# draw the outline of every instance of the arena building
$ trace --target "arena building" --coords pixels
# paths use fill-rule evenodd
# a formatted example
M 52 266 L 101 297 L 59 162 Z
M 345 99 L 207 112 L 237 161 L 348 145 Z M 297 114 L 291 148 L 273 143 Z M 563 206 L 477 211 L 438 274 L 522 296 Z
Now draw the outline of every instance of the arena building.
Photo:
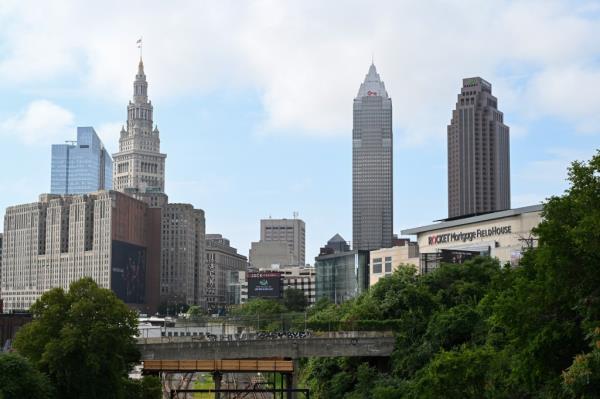
M 430 225 L 403 230 L 402 235 L 416 235 L 420 256 L 420 270 L 422 274 L 437 268 L 440 262 L 449 263 L 460 263 L 476 255 L 483 255 L 495 257 L 503 264 L 517 265 L 525 249 L 536 245 L 537 241 L 532 231 L 541 221 L 541 212 L 543 207 L 541 204 L 455 219 L 449 219 Z

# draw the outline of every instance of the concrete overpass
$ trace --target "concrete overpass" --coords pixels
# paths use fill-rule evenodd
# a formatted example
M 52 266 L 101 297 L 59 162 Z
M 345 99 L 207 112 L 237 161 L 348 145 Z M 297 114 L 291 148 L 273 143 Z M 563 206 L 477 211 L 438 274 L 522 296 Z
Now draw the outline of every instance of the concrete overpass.
M 318 332 L 304 338 L 293 338 L 259 339 L 255 336 L 250 339 L 224 340 L 212 341 L 205 338 L 191 337 L 174 337 L 142 338 L 138 339 L 138 347 L 142 355 L 142 360 L 186 360 L 209 359 L 257 359 L 280 358 L 295 359 L 313 357 L 389 357 L 394 349 L 395 339 L 392 332 L 366 331 L 346 331 L 344 332 Z

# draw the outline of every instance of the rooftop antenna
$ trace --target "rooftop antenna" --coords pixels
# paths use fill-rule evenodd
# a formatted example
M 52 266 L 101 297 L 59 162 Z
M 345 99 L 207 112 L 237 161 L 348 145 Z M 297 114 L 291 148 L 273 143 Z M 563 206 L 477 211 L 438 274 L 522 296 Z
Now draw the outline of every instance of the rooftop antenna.
M 140 59 L 142 59 L 143 42 L 143 38 L 141 36 L 137 41 L 136 43 L 138 48 L 139 48 L 140 52 Z
M 293 214 L 293 219 L 297 219 L 297 218 L 299 214 L 297 211 L 294 211 Z

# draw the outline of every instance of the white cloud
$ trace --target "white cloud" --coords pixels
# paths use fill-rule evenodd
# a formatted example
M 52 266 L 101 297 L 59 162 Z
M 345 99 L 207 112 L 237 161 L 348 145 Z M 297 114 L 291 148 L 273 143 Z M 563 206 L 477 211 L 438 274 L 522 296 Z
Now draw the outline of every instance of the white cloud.
M 568 1 L 444 2 L 379 1 L 377 7 L 367 7 L 360 1 L 337 2 L 264 0 L 244 3 L 229 1 L 207 3 L 191 1 L 162 2 L 109 0 L 97 4 L 72 0 L 41 2 L 4 0 L 0 6 L 0 42 L 4 42 L 4 56 L 0 56 L 0 86 L 31 83 L 36 86 L 51 78 L 76 78 L 85 92 L 122 102 L 130 97 L 137 56 L 135 39 L 144 36 L 144 59 L 150 82 L 150 95 L 156 102 L 168 97 L 233 88 L 258 90 L 267 114 L 261 130 L 268 135 L 289 132 L 317 135 L 350 134 L 352 115 L 352 100 L 367 69 L 372 54 L 394 102 L 394 119 L 398 140 L 403 146 L 425 144 L 444 136 L 462 77 L 479 75 L 491 80 L 503 110 L 533 118 L 552 115 L 576 122 L 581 130 L 595 130 L 598 120 L 598 100 L 591 94 L 599 79 L 600 23 L 590 1 L 575 7 Z M 577 73 L 584 73 L 592 84 L 582 88 L 576 82 Z M 570 103 L 561 108 L 560 98 L 566 95 Z M 513 73 L 523 77 L 509 79 Z
M 30 103 L 25 109 L 0 123 L 0 134 L 14 136 L 26 144 L 30 145 L 35 144 L 48 144 L 58 140 L 65 140 L 74 135 L 74 115 L 68 110 L 47 100 L 37 100 Z

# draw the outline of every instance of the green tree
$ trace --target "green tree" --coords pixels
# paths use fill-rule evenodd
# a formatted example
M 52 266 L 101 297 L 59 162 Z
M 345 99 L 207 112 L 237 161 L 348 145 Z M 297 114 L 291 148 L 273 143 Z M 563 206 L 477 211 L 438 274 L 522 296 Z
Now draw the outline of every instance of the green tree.
M 22 398 L 39 399 L 48 399 L 53 397 L 52 392 L 52 388 L 48 379 L 45 375 L 33 367 L 31 363 L 25 358 L 15 353 L 9 353 L 7 354 L 0 354 L 0 398 L 5 399 L 18 399 Z
M 308 303 L 303 291 L 298 289 L 290 288 L 284 291 L 283 303 L 287 310 L 294 312 L 303 312 L 306 308 Z
M 37 368 L 47 374 L 61 398 L 124 398 L 124 380 L 132 366 L 139 361 L 140 355 L 137 349 L 134 337 L 137 333 L 137 317 L 111 290 L 100 288 L 91 278 L 84 278 L 71 284 L 69 291 L 65 293 L 61 288 L 55 288 L 45 293 L 31 307 L 34 319 L 17 332 L 14 344 L 19 353 L 30 359 Z
M 203 318 L 204 314 L 203 309 L 196 305 L 191 305 L 187 311 L 188 318 L 191 320 L 196 321 L 200 320 Z

